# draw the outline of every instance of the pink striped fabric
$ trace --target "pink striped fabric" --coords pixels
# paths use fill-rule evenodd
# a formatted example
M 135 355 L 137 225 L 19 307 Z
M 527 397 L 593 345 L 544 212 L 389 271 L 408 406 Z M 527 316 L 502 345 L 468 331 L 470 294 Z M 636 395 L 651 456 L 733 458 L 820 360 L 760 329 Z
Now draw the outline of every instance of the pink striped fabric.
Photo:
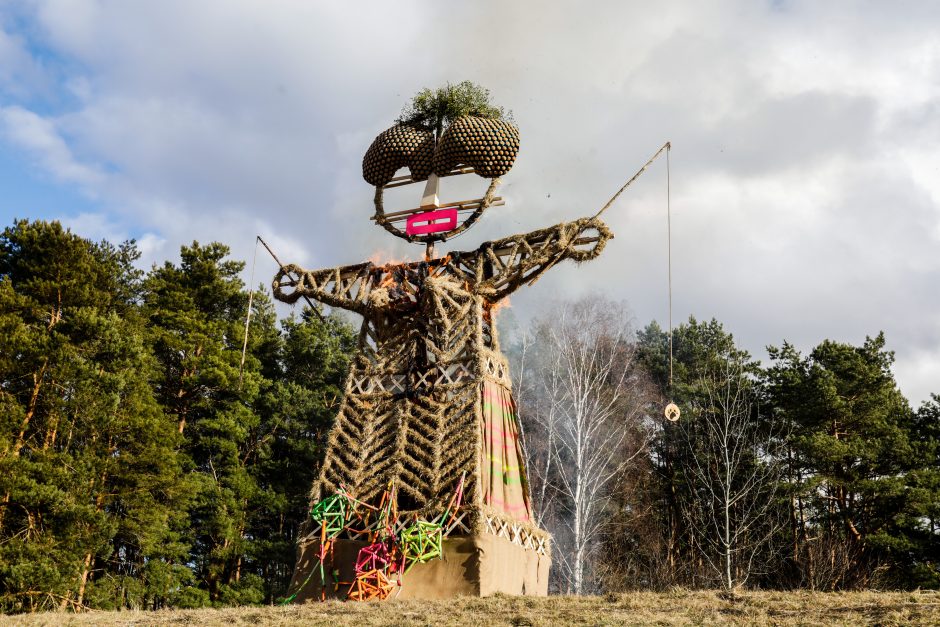
M 531 514 L 524 464 L 514 403 L 509 391 L 501 385 L 484 381 L 482 388 L 483 418 L 481 425 L 484 446 L 482 464 L 482 478 L 484 503 L 516 520 L 529 521 Z

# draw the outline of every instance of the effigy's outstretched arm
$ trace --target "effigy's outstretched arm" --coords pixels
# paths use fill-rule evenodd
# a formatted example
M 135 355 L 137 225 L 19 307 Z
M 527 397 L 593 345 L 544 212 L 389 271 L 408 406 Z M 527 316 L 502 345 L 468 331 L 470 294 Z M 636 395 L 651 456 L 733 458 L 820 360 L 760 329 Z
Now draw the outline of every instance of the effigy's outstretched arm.
M 332 306 L 350 310 L 364 315 L 371 306 L 369 297 L 374 266 L 370 263 L 358 264 L 312 271 L 293 264 L 283 266 L 273 280 L 272 286 L 274 297 L 280 301 L 292 304 L 302 297 L 308 297 Z
M 473 263 L 469 264 L 475 272 L 474 291 L 494 302 L 508 295 L 524 284 L 531 284 L 550 268 L 560 261 L 569 259 L 579 262 L 593 259 L 599 255 L 613 234 L 604 222 L 595 217 L 581 219 L 483 244 L 478 250 L 473 252 Z

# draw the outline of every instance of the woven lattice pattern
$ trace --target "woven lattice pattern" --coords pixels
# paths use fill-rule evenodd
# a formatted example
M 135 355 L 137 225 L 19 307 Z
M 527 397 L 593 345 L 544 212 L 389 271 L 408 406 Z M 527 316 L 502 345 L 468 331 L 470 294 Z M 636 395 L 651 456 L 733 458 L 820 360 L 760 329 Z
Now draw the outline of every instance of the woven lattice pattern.
M 379 134 L 367 150 L 362 162 L 363 178 L 370 184 L 380 187 L 388 183 L 400 168 L 409 167 L 413 180 L 419 181 L 427 179 L 431 172 L 435 145 L 433 133 L 405 125 L 397 125 Z
M 382 267 L 365 264 L 313 271 L 286 265 L 274 279 L 274 297 L 289 303 L 306 296 L 363 314 L 359 345 L 346 382 L 345 395 L 328 440 L 325 461 L 311 495 L 313 502 L 342 489 L 362 501 L 374 501 L 392 485 L 397 495 L 396 506 L 401 513 L 433 517 L 439 515 L 465 473 L 465 506 L 479 509 L 487 506 L 482 485 L 484 387 L 501 387 L 510 403 L 508 373 L 490 313 L 495 303 L 565 259 L 584 261 L 597 257 L 612 234 L 599 219 L 584 219 L 484 244 L 476 251 L 452 253 L 443 259 Z
M 511 168 L 519 151 L 520 139 L 518 128 L 508 122 L 472 116 L 466 116 L 456 119 L 443 134 L 434 153 L 433 171 L 439 175 L 443 175 L 459 165 L 472 166 L 477 174 L 486 178 L 495 178 L 505 175 Z

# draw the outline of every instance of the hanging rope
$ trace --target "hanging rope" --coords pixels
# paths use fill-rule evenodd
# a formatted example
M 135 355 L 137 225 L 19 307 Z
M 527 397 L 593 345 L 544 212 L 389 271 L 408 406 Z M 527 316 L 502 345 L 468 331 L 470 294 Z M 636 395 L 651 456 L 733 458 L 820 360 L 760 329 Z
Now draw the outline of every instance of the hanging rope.
M 672 286 L 671 241 L 671 168 L 670 162 L 671 142 L 667 142 L 610 198 L 607 202 L 591 219 L 595 219 L 605 212 L 630 185 L 643 174 L 650 165 L 665 151 L 666 154 L 667 188 L 667 226 L 668 288 L 669 329 L 668 339 L 669 363 L 668 395 L 671 399 L 673 384 L 673 341 Z M 666 418 L 671 421 L 679 420 L 680 411 L 677 405 L 670 401 L 664 412 Z
M 249 295 L 243 343 L 243 348 L 240 363 L 238 389 L 241 390 L 243 378 L 243 370 L 245 362 L 247 349 L 249 327 L 252 309 L 255 267 L 257 259 L 258 243 L 260 236 L 256 236 L 252 266 L 250 275 L 249 288 Z
M 256 235 L 255 245 L 249 284 L 250 288 L 243 343 L 243 347 L 240 360 L 238 390 L 241 390 L 243 379 L 243 371 L 246 358 L 249 328 L 252 309 L 254 286 L 254 276 L 257 259 L 258 243 L 262 244 L 278 265 L 281 270 L 284 270 L 284 266 L 268 245 L 261 237 L 260 235 Z M 305 295 L 304 298 L 307 303 L 320 320 L 324 321 L 323 316 L 317 307 Z
M 672 291 L 672 274 L 671 251 L 671 197 L 670 164 L 670 157 L 671 145 L 667 143 L 666 159 L 667 185 L 667 246 L 668 268 L 668 295 L 669 317 L 669 391 L 671 397 L 673 382 L 673 314 Z
M 667 198 L 667 247 L 668 289 L 668 302 L 669 332 L 668 336 L 669 364 L 668 396 L 672 400 L 673 390 L 673 366 L 674 362 L 673 343 L 673 311 L 672 278 L 671 239 L 671 167 L 670 160 L 671 144 L 667 142 L 666 147 Z M 667 420 L 674 422 L 678 420 L 681 412 L 676 404 L 670 400 L 663 413 Z

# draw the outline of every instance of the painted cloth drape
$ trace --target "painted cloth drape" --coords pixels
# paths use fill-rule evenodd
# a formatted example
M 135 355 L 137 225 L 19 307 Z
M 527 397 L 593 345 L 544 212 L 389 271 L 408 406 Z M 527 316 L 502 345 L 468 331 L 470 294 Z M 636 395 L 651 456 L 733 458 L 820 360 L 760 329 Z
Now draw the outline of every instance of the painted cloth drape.
M 510 393 L 504 386 L 486 380 L 482 385 L 482 426 L 483 434 L 482 480 L 484 504 L 516 520 L 529 522 L 531 515 L 522 450 L 514 402 Z

